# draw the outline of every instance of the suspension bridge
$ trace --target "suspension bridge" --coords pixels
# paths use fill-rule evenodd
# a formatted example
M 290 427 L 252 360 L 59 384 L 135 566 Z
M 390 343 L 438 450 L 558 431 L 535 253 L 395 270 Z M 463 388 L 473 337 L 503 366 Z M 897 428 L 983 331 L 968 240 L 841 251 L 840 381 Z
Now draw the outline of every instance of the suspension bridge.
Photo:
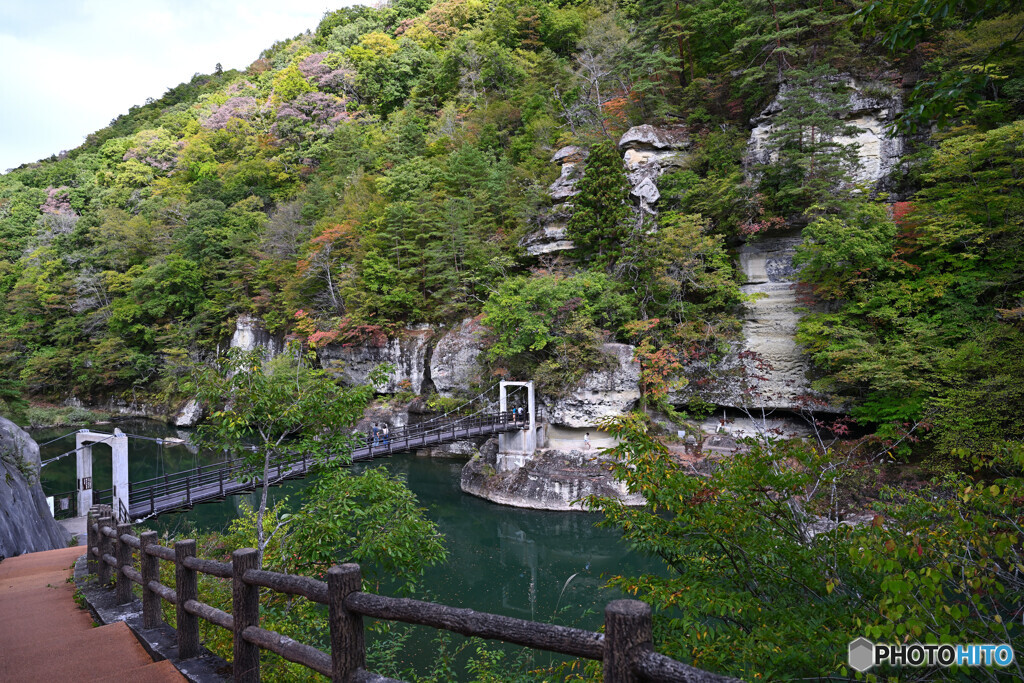
M 270 485 L 304 477 L 323 459 L 282 452 L 271 458 L 268 468 L 256 471 L 247 459 L 236 457 L 136 482 L 128 482 L 128 438 L 164 440 L 124 433 L 117 428 L 112 435 L 82 430 L 58 438 L 76 435 L 76 448 L 44 461 L 45 466 L 71 455 L 77 455 L 77 490 L 54 495 L 55 500 L 67 500 L 81 516 L 94 504 L 109 504 L 121 521 L 139 520 L 191 508 L 196 504 L 219 500 L 262 487 L 264 472 Z M 537 418 L 532 382 L 501 382 L 467 402 L 433 419 L 391 430 L 387 436 L 353 433 L 351 451 L 347 454 L 352 463 L 424 448 L 495 435 L 499 436 L 499 450 L 524 459 L 535 451 Z M 108 442 L 112 448 L 114 480 L 111 489 L 92 490 L 92 445 Z M 526 389 L 524 405 L 517 411 L 509 408 L 509 387 Z M 498 404 L 487 396 L 496 388 L 498 392 Z M 344 454 L 328 454 L 326 460 L 335 460 Z

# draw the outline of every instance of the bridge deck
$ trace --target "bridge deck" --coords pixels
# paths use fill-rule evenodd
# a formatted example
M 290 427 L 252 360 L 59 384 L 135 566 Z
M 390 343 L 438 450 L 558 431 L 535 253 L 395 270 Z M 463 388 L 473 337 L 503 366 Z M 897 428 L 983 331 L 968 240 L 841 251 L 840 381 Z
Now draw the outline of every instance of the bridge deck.
M 190 508 L 198 503 L 207 502 L 254 490 L 262 485 L 262 479 L 246 481 L 241 475 L 246 469 L 241 461 L 231 461 L 196 469 L 195 476 L 181 477 L 178 472 L 175 480 L 131 490 L 129 515 L 132 520 Z M 354 449 L 350 457 L 354 463 L 392 454 L 479 437 L 524 429 L 523 423 L 499 421 L 469 426 L 452 425 L 452 428 L 418 435 L 406 432 L 390 439 L 387 445 L 369 445 Z M 306 459 L 272 463 L 270 470 L 270 484 L 274 485 L 286 480 L 305 477 L 314 462 Z

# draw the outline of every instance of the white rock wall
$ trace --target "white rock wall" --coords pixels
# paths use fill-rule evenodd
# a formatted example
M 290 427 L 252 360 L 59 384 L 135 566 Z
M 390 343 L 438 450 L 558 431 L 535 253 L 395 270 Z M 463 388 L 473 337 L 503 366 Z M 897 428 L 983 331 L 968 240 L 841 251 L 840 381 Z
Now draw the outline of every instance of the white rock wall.
M 284 345 L 282 341 L 272 336 L 263 326 L 259 319 L 243 313 L 237 318 L 235 330 L 229 344 L 229 348 L 237 348 L 247 352 L 263 349 L 267 360 L 271 359 L 284 351 Z
M 341 378 L 347 385 L 360 385 L 368 383 L 371 371 L 382 363 L 389 363 L 395 367 L 386 382 L 377 389 L 382 393 L 396 393 L 407 389 L 417 394 L 421 393 L 425 377 L 426 360 L 430 342 L 434 333 L 430 326 L 422 325 L 407 330 L 399 337 L 388 339 L 383 346 L 366 345 L 350 346 L 335 344 L 322 347 L 319 351 L 319 357 L 323 366 Z
M 471 385 L 480 384 L 482 378 L 479 360 L 484 347 L 483 339 L 486 331 L 477 319 L 467 318 L 439 339 L 434 348 L 430 361 L 430 376 L 436 390 L 441 396 L 450 397 L 459 392 L 468 390 Z
M 640 364 L 633 359 L 634 347 L 626 344 L 610 343 L 603 345 L 603 350 L 614 360 L 611 369 L 586 374 L 579 387 L 563 398 L 541 397 L 544 406 L 545 416 L 552 424 L 575 428 L 592 427 L 604 418 L 623 414 L 632 409 L 640 397 L 639 381 L 640 375 Z

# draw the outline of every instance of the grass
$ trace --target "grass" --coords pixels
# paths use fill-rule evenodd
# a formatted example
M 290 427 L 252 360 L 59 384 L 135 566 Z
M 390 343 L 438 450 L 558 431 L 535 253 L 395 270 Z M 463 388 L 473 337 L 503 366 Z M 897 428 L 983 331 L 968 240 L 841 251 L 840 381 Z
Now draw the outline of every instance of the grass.
M 45 404 L 34 404 L 27 409 L 26 415 L 27 427 L 36 428 L 81 426 L 111 419 L 113 415 L 112 413 L 79 407 L 49 405 Z

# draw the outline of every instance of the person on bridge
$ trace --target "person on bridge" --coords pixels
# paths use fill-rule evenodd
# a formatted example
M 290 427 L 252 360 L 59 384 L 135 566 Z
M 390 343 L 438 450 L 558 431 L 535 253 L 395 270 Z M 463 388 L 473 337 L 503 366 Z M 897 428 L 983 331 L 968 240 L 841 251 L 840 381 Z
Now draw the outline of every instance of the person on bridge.
M 383 423 L 381 431 L 383 440 L 383 445 L 388 447 L 389 441 L 389 427 L 387 423 Z
M 372 428 L 372 446 L 378 446 L 380 437 L 380 431 L 378 423 L 374 422 Z

